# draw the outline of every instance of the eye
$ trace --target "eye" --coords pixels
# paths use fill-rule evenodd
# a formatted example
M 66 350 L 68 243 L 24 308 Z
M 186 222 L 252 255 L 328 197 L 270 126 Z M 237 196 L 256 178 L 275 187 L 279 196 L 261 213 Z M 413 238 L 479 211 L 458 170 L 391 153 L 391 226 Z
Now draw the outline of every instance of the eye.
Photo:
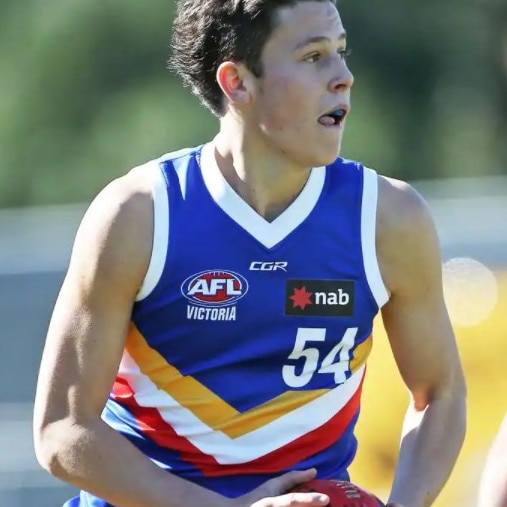
M 343 50 L 339 50 L 338 52 L 341 58 L 344 60 L 351 54 L 352 50 L 350 49 L 341 49 Z
M 310 63 L 315 63 L 322 59 L 322 54 L 318 52 L 314 52 L 316 53 L 313 53 L 304 58 L 304 60 Z

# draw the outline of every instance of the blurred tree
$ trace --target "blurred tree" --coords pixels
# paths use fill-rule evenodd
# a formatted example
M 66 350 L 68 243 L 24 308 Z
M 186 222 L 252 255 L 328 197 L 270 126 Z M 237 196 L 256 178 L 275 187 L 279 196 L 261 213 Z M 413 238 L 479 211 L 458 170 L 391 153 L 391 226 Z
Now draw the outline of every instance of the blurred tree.
M 178 147 L 199 143 L 213 135 L 217 123 L 165 68 L 174 2 L 153 0 L 148 4 L 107 0 L 100 3 L 71 0 L 25 0 L 21 2 L 2 0 L 0 22 L 0 117 L 0 207 L 82 201 L 87 201 L 108 181 L 137 164 Z M 423 3 L 371 0 L 367 2 L 342 2 L 341 9 L 354 53 L 349 62 L 357 77 L 343 155 L 358 159 L 384 173 L 406 179 L 507 174 L 507 98 L 506 87 L 507 3 L 502 0 L 428 0 Z

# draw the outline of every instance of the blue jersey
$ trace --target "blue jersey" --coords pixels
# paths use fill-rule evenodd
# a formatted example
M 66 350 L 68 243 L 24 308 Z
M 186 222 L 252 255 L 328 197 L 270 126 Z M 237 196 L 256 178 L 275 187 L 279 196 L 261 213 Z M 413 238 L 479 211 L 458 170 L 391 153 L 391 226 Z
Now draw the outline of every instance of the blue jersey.
M 328 167 L 314 168 L 304 188 L 291 205 L 271 223 L 265 220 L 243 201 L 226 182 L 218 168 L 211 144 L 170 154 L 144 165 L 146 176 L 152 178 L 155 213 L 153 251 L 148 271 L 134 306 L 125 352 L 102 418 L 163 469 L 228 497 L 241 496 L 275 475 L 291 470 L 317 467 L 319 477 L 348 478 L 347 470 L 356 452 L 354 430 L 360 407 L 361 388 L 372 343 L 373 319 L 389 297 L 379 271 L 375 249 L 377 174 L 358 163 L 340 159 Z M 81 505 L 105 507 L 109 505 L 83 492 Z

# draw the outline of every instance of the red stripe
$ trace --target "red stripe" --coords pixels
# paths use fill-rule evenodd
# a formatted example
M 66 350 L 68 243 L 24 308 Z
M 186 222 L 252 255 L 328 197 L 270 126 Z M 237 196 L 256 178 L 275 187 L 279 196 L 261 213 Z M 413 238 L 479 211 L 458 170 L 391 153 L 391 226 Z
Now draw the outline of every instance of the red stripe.
M 132 413 L 136 419 L 140 430 L 148 437 L 162 447 L 166 447 L 181 453 L 184 460 L 198 468 L 206 476 L 210 477 L 237 474 L 275 473 L 290 467 L 327 448 L 337 442 L 349 425 L 359 409 L 362 387 L 362 383 L 352 397 L 340 411 L 328 421 L 318 428 L 267 454 L 246 463 L 226 465 L 219 464 L 213 456 L 204 453 L 185 438 L 178 435 L 170 425 L 163 420 L 157 409 L 142 407 L 138 405 L 135 399 L 133 390 L 125 379 L 117 378 L 113 390 L 113 397 Z

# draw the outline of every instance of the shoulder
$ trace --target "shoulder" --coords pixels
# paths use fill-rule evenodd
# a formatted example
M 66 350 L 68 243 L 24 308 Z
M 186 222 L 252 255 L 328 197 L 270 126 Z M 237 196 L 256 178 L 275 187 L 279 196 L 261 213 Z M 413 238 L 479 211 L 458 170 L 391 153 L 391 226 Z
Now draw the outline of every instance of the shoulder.
M 421 275 L 436 276 L 436 270 L 441 270 L 440 247 L 436 227 L 427 201 L 414 187 L 405 181 L 378 175 L 377 232 L 377 249 L 380 268 L 386 285 L 391 292 L 402 290 L 407 286 L 415 288 L 416 281 L 423 279 Z
M 124 175 L 113 180 L 104 187 L 91 202 L 84 216 L 82 226 L 89 224 L 102 229 L 120 232 L 124 229 L 133 230 L 140 226 L 145 226 L 152 218 L 152 204 L 153 200 L 152 185 L 153 177 L 150 170 L 150 165 L 146 164 L 133 169 Z
M 139 285 L 144 277 L 150 261 L 153 237 L 154 223 L 152 181 L 154 167 L 147 164 L 131 170 L 126 174 L 111 181 L 102 189 L 92 201 L 84 215 L 77 232 L 73 249 L 70 268 L 77 268 L 78 272 L 86 273 L 94 279 L 99 277 L 117 280 L 123 279 L 124 284 Z
M 397 234 L 409 232 L 419 226 L 430 226 L 433 221 L 428 203 L 422 195 L 411 185 L 404 181 L 388 177 L 381 175 L 377 175 L 378 183 L 378 207 L 377 209 L 380 232 L 387 234 Z

